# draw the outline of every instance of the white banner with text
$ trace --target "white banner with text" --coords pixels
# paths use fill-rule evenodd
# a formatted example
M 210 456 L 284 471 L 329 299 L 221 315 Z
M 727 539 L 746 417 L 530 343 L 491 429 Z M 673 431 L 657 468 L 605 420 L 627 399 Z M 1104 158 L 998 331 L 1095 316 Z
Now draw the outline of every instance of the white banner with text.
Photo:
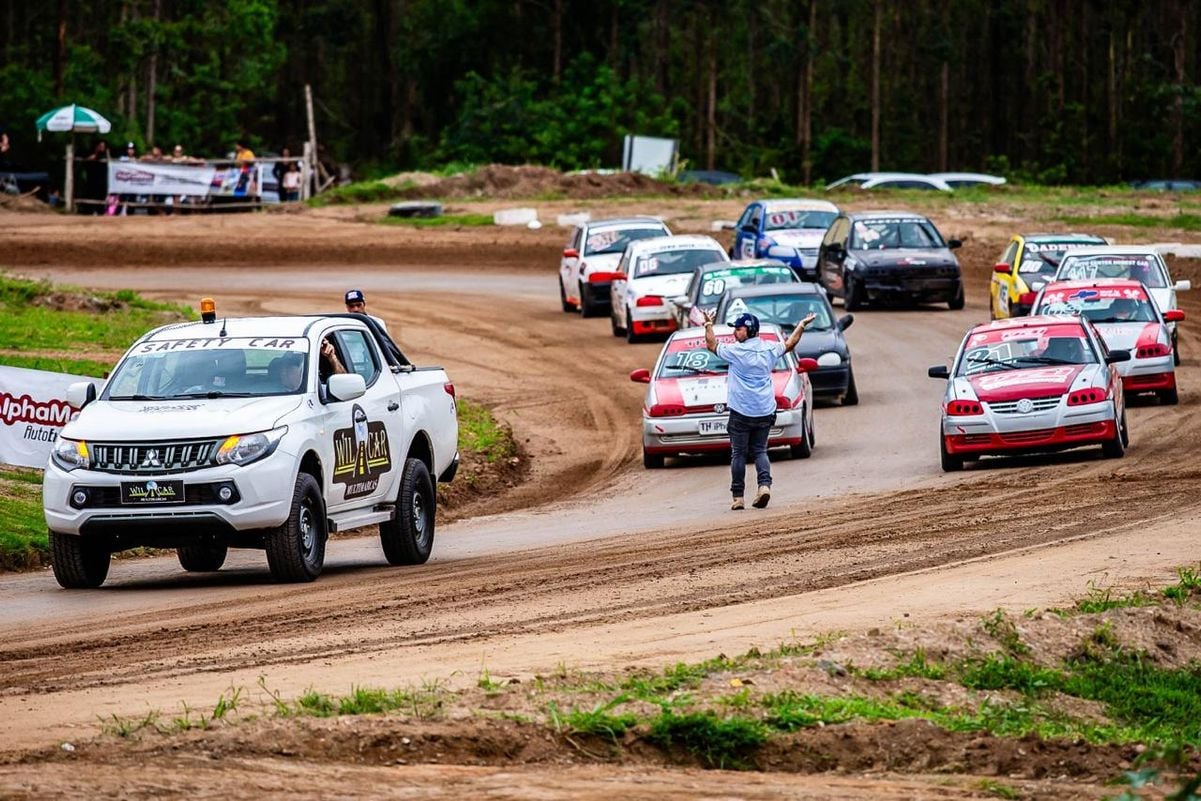
M 99 391 L 103 383 L 101 379 L 13 367 L 0 366 L 0 463 L 30 467 L 44 468 L 48 462 L 53 445 L 63 427 L 77 413 L 66 403 L 66 391 L 70 384 L 85 381 L 92 381 Z

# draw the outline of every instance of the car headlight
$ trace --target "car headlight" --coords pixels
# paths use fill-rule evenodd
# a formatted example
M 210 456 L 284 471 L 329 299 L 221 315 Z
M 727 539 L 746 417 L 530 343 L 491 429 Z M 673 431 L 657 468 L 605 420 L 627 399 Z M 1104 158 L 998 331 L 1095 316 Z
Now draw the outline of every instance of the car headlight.
M 841 355 L 836 352 L 827 352 L 820 355 L 817 359 L 818 365 L 824 367 L 841 365 L 843 360 Z
M 244 465 L 266 457 L 273 452 L 287 431 L 287 427 L 283 426 L 272 431 L 228 436 L 219 447 L 215 457 L 216 464 L 229 464 Z
M 780 245 L 773 245 L 767 249 L 767 255 L 778 258 L 794 258 L 799 255 L 798 248 Z
M 52 452 L 52 459 L 56 465 L 67 471 L 90 467 L 90 457 L 86 441 L 82 440 L 73 440 L 60 437 L 56 439 Z
M 1036 292 L 1040 291 L 1044 287 L 1046 282 L 1037 280 L 1030 282 L 1029 287 L 1031 291 Z

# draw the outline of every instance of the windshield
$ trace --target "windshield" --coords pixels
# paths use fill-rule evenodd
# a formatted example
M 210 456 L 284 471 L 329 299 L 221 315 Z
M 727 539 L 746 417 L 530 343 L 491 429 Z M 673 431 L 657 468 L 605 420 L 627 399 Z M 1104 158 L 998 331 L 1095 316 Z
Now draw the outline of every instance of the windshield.
M 726 375 L 730 364 L 707 349 L 703 337 L 690 337 L 674 340 L 668 344 L 667 350 L 655 378 L 678 378 L 690 375 Z M 777 359 L 772 371 L 786 371 L 792 369 L 788 354 Z M 716 337 L 719 343 L 732 344 L 736 341 L 733 333 Z M 760 335 L 767 341 L 779 342 L 775 335 Z
M 781 210 L 767 213 L 765 223 L 765 230 L 810 229 L 826 230 L 837 216 L 837 212 L 812 210 Z
M 1104 243 L 1099 240 L 1095 242 L 1025 242 L 1019 268 L 1020 274 L 1040 274 L 1050 277 L 1054 274 L 1067 252 L 1075 248 L 1096 246 Z
M 902 220 L 876 219 L 855 221 L 851 249 L 898 249 L 902 248 L 923 249 L 944 248 L 945 244 L 934 226 L 929 221 L 909 219 Z
M 787 284 L 796 283 L 800 280 L 789 266 L 763 266 L 761 267 L 734 268 L 712 271 L 703 275 L 697 304 L 703 306 L 715 306 L 726 290 L 746 286 L 769 284 Z
M 1032 314 L 1069 315 L 1082 314 L 1094 323 L 1155 322 L 1157 318 L 1153 306 L 1141 289 L 1107 287 L 1057 290 L 1053 288 L 1045 292 Z
M 811 312 L 817 316 L 807 328 L 811 331 L 827 331 L 835 327 L 831 308 L 825 300 L 816 294 L 783 293 L 779 295 L 750 296 L 733 298 L 725 309 L 723 322 L 729 323 L 741 313 L 748 312 L 758 317 L 762 323 L 775 323 L 790 331 Z
M 297 394 L 305 387 L 308 339 L 292 337 L 247 338 L 160 340 L 141 344 L 119 364 L 106 388 L 104 397 L 109 400 L 170 400 L 191 398 L 244 397 Z
M 1090 364 L 1098 364 L 1098 359 L 1080 325 L 1053 325 L 1019 330 L 1005 329 L 988 331 L 970 336 L 956 370 L 957 377 L 1012 370 L 1051 366 Z
M 668 233 L 664 226 L 650 227 L 600 230 L 590 234 L 585 241 L 584 255 L 621 254 L 629 243 L 636 240 L 664 236 Z
M 1156 257 L 1151 255 L 1078 255 L 1068 254 L 1064 259 L 1057 275 L 1057 280 L 1089 280 L 1097 278 L 1122 278 L 1140 281 L 1150 288 L 1164 288 L 1168 286 L 1165 275 Z
M 724 251 L 707 249 L 663 251 L 649 254 L 638 258 L 633 277 L 643 277 L 687 273 L 691 273 L 696 267 L 726 260 Z

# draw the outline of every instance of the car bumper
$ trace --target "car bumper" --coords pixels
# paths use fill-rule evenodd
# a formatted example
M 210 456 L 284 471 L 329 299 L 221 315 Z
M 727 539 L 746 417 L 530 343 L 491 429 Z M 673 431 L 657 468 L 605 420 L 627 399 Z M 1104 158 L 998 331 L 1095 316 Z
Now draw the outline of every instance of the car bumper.
M 1107 400 L 1087 407 L 1058 407 L 1047 411 L 1028 414 L 997 414 L 987 410 L 983 415 L 943 417 L 942 428 L 946 450 L 950 455 L 973 454 L 995 454 L 1058 450 L 1113 440 L 1116 424 L 1112 402 Z
M 676 330 L 678 326 L 669 306 L 654 306 L 634 307 L 630 309 L 629 327 L 635 335 L 662 334 L 670 333 Z
M 849 365 L 845 364 L 837 367 L 823 367 L 808 374 L 809 376 L 814 396 L 820 398 L 836 398 L 844 396 L 848 390 L 850 370 Z
M 728 415 L 707 414 L 665 418 L 643 418 L 643 448 L 647 453 L 659 455 L 687 454 L 729 450 L 730 443 L 728 433 L 700 434 L 699 429 L 702 422 L 728 422 Z M 799 408 L 794 410 L 776 412 L 776 424 L 770 429 L 768 448 L 802 444 L 805 435 L 803 410 Z
M 960 290 L 961 282 L 960 278 L 906 278 L 869 275 L 863 281 L 868 300 L 924 300 L 928 299 L 947 300 L 956 297 Z
M 295 458 L 278 451 L 258 462 L 244 466 L 219 466 L 190 472 L 159 475 L 125 475 L 81 469 L 67 472 L 52 463 L 45 471 L 43 482 L 43 505 L 46 524 L 51 531 L 61 534 L 109 534 L 138 528 L 175 529 L 216 527 L 231 531 L 252 531 L 281 525 L 290 513 L 296 474 Z M 232 485 L 236 494 L 233 503 L 193 502 L 147 505 L 121 504 L 121 484 L 127 482 L 144 482 L 151 479 L 162 481 L 183 481 L 186 500 L 199 486 Z M 76 489 L 83 489 L 90 498 L 83 508 L 72 507 L 71 497 Z
M 1154 391 L 1175 390 L 1177 385 L 1174 371 L 1154 373 L 1141 373 L 1129 375 L 1122 377 L 1123 388 L 1126 393 L 1134 393 Z

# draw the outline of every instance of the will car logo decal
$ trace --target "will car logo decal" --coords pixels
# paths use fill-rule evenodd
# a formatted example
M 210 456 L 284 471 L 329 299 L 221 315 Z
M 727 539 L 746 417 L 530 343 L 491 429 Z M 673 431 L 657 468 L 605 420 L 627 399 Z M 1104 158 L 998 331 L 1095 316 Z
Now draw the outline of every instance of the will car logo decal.
M 380 477 L 392 469 L 389 442 L 385 425 L 379 421 L 369 421 L 364 410 L 357 404 L 352 407 L 351 427 L 335 430 L 333 438 L 335 460 L 333 480 L 346 486 L 345 497 L 349 499 L 371 494 L 378 488 Z

